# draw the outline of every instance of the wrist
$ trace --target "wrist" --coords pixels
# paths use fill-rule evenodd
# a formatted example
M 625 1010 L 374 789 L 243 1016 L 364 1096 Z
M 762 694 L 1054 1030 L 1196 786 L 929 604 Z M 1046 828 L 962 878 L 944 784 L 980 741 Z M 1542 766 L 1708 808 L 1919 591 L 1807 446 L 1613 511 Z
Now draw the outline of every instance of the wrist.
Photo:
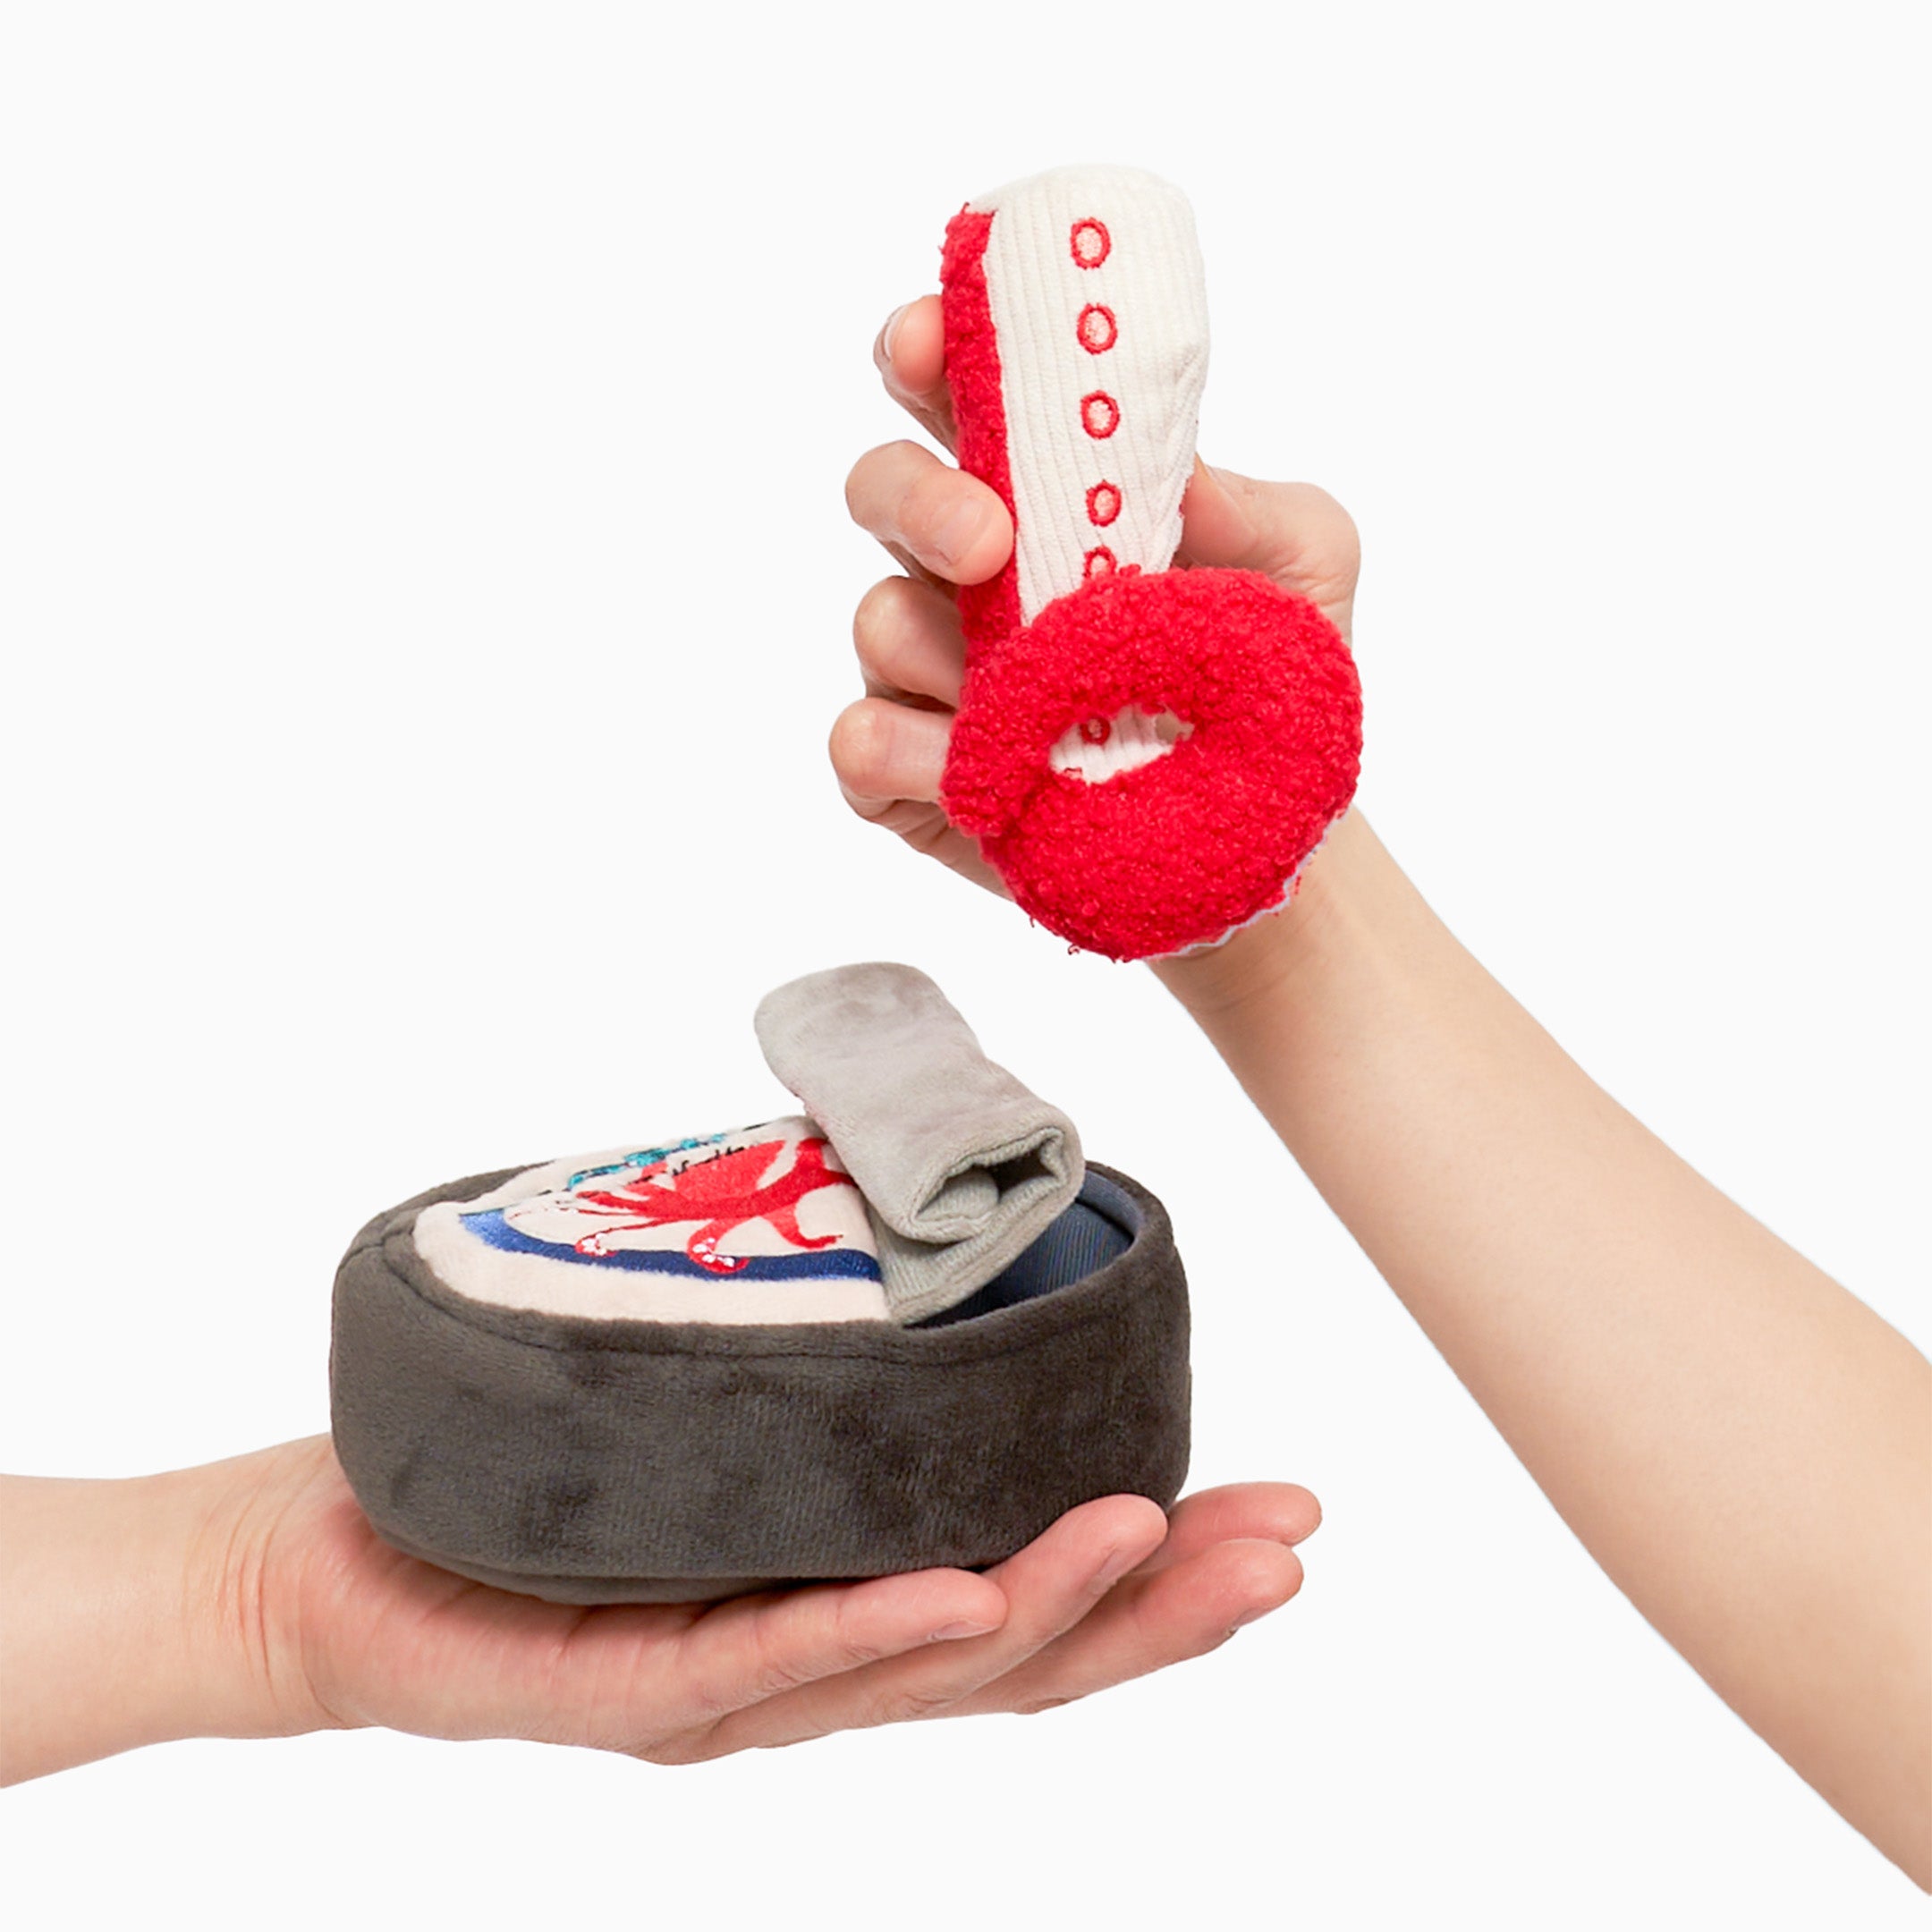
M 189 1736 L 286 1735 L 330 1722 L 303 1693 L 291 1648 L 277 1635 L 260 1585 L 279 1501 L 295 1471 L 266 1466 L 283 1451 L 204 1467 L 122 1480 L 3 1478 L 5 1615 L 0 1632 L 0 1701 L 6 1708 L 0 1783 L 15 1782 L 143 1745 Z
M 182 1484 L 180 1504 L 187 1534 L 179 1608 L 192 1694 L 191 1727 L 174 1734 L 247 1737 L 287 1736 L 340 1724 L 317 1699 L 307 1674 L 298 1610 L 308 1503 L 333 1463 L 326 1436 L 296 1441 L 156 1479 Z
M 1366 894 L 1367 876 L 1378 856 L 1386 863 L 1386 855 L 1359 813 L 1351 809 L 1335 826 L 1306 865 L 1293 896 L 1279 910 L 1239 930 L 1221 945 L 1202 952 L 1152 962 L 1151 970 L 1202 1028 L 1212 1034 L 1241 1023 L 1243 1016 L 1267 1009 L 1315 977 L 1343 939 Z

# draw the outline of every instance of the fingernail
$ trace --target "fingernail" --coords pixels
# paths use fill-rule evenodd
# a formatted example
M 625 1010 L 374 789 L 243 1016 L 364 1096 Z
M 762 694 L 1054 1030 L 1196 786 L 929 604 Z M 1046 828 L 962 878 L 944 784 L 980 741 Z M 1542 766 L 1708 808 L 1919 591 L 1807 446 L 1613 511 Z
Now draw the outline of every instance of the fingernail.
M 1136 1564 L 1140 1558 L 1132 1546 L 1113 1549 L 1096 1575 L 1096 1586 L 1103 1589 L 1110 1587 Z
M 1231 1637 L 1240 1631 L 1270 1614 L 1270 1609 L 1265 1606 L 1251 1610 L 1238 1618 L 1230 1627 L 1229 1633 Z
M 880 345 L 881 357 L 887 364 L 891 361 L 897 332 L 911 303 L 906 303 L 894 309 L 886 320 L 881 332 Z
M 949 564 L 957 563 L 970 550 L 985 531 L 987 525 L 987 512 L 984 504 L 975 497 L 961 503 L 936 529 L 930 539 L 929 547 L 941 561 Z
M 928 1640 L 935 1642 L 958 1640 L 988 1634 L 995 1625 L 969 1620 L 961 1620 L 947 1623 L 933 1631 Z

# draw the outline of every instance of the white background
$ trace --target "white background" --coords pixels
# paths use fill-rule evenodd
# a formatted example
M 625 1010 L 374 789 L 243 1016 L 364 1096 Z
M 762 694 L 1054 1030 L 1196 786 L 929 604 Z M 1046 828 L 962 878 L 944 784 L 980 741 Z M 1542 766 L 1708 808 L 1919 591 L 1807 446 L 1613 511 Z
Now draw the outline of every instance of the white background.
M 0 1800 L 10 1900 L 29 1924 L 352 1922 L 784 1924 L 1887 1928 L 1923 1922 L 1919 1895 L 1736 1722 L 1597 1573 L 1181 1017 L 1143 972 L 1081 957 L 845 816 L 823 764 L 824 732 L 853 688 L 847 612 L 885 563 L 844 521 L 840 483 L 860 449 L 901 432 L 867 356 L 886 311 L 934 284 L 943 222 L 968 195 L 1063 160 L 1128 159 L 1181 181 L 1197 204 L 1217 334 L 1202 447 L 1227 466 L 1326 482 L 1361 523 L 1368 815 L 1461 935 L 1604 1083 L 1707 1173 L 1923 1343 L 1927 343 L 1925 112 L 1912 7 L 1044 5 L 950 7 L 9 6 L 0 21 L 0 560 L 7 906 L 0 1465 L 75 1475 L 163 1469 L 323 1428 L 332 1264 L 369 1212 L 450 1174 L 776 1110 L 748 1023 L 766 987 L 843 959 L 906 956 L 938 976 L 990 1047 L 1171 1205 L 1198 1300 L 1196 1480 L 1302 1479 L 1326 1505 L 1301 1598 L 1211 1658 L 1039 1720 L 926 1725 L 680 1772 L 520 1743 L 458 1747 L 378 1733 L 153 1749 Z

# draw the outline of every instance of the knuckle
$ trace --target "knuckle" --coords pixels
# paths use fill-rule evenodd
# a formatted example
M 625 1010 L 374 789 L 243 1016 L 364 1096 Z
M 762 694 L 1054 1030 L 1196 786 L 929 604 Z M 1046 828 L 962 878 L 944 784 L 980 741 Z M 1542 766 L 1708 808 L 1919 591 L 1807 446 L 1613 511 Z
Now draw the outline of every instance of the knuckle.
M 869 523 L 869 505 L 894 465 L 903 463 L 904 453 L 916 447 L 906 439 L 898 439 L 869 450 L 855 462 L 846 479 L 844 492 L 848 511 L 854 521 L 865 525 Z
M 1038 1716 L 1080 1700 L 1073 1694 L 1035 1699 L 1013 1706 L 1015 1714 L 1023 1716 Z
M 840 782 L 857 792 L 868 793 L 868 780 L 874 778 L 885 761 L 886 725 L 877 708 L 866 699 L 847 707 L 834 722 L 828 740 L 829 758 Z
M 936 464 L 922 468 L 904 481 L 899 504 L 899 527 L 912 542 L 936 530 L 959 504 L 963 477 L 962 472 Z
M 838 1669 L 854 1669 L 879 1661 L 886 1653 L 876 1638 L 867 1632 L 855 1620 L 853 1600 L 848 1593 L 840 1593 L 833 1603 L 831 1640 L 828 1649 Z
M 1345 507 L 1331 499 L 1334 512 L 1335 540 L 1338 549 L 1347 559 L 1351 574 L 1359 566 L 1361 551 L 1360 530 L 1352 515 Z
M 853 637 L 861 657 L 882 648 L 902 620 L 907 606 L 907 594 L 912 580 L 898 573 L 873 584 L 860 599 L 854 614 Z
M 628 1748 L 624 1754 L 640 1760 L 667 1767 L 704 1762 L 716 1753 L 707 1749 L 709 1735 L 707 1732 L 682 1733 Z
M 758 1663 L 748 1684 L 753 1703 L 761 1703 L 799 1690 L 815 1680 L 818 1673 L 794 1657 L 767 1653 Z
M 725 1720 L 741 1700 L 732 1694 L 733 1686 L 720 1678 L 692 1684 L 688 1692 L 687 1707 L 691 1718 L 686 1728 L 666 1741 L 670 1747 L 681 1749 L 692 1738 L 700 1737 Z
M 911 1685 L 900 1687 L 874 1700 L 866 1722 L 874 1727 L 922 1720 L 934 1716 L 958 1701 L 962 1693 L 953 1686 Z
M 853 521 L 863 524 L 862 503 L 869 468 L 872 462 L 871 452 L 856 462 L 846 476 L 843 492 L 848 514 Z
M 1324 546 L 1335 559 L 1337 575 L 1352 575 L 1359 564 L 1360 554 L 1360 530 L 1351 512 L 1331 494 L 1317 487 L 1311 487 L 1312 520 L 1319 522 Z
M 817 1640 L 801 1641 L 796 1631 L 761 1641 L 752 1669 L 751 1684 L 758 1702 L 797 1690 L 827 1675 L 857 1668 L 877 1660 L 882 1654 L 878 1645 L 854 1624 L 848 1604 L 841 1598 L 830 1606 L 826 1628 Z

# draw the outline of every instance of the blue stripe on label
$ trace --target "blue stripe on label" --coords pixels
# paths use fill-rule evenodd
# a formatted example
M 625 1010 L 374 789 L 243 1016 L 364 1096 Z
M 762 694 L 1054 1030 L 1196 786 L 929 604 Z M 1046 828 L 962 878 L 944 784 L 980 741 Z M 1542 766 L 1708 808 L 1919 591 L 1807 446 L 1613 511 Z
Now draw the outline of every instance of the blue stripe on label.
M 485 1244 L 503 1251 L 538 1255 L 564 1263 L 658 1274 L 716 1282 L 838 1278 L 879 1281 L 882 1275 L 877 1259 L 856 1249 L 841 1247 L 818 1252 L 747 1258 L 744 1266 L 726 1275 L 699 1266 L 679 1250 L 622 1250 L 607 1255 L 583 1255 L 570 1245 L 537 1241 L 510 1225 L 500 1209 L 461 1215 L 462 1224 Z

